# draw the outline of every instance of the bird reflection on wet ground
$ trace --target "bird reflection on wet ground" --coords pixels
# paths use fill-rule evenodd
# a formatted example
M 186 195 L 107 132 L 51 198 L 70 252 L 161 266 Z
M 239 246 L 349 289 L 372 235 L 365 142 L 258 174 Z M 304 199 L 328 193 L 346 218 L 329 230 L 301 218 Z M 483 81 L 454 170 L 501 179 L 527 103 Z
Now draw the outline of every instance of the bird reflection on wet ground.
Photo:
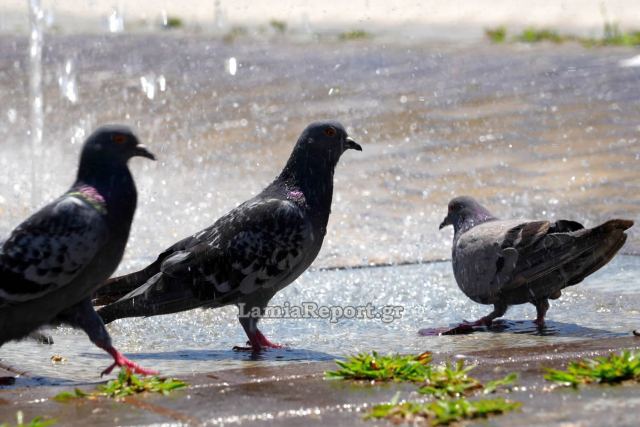
M 437 327 L 420 329 L 418 333 L 422 336 L 434 336 L 464 334 L 483 332 L 492 333 L 501 333 L 524 334 L 535 336 L 564 337 L 587 338 L 591 338 L 607 336 L 611 337 L 628 335 L 628 333 L 617 333 L 607 330 L 581 326 L 577 324 L 554 321 L 546 321 L 542 327 L 529 320 L 519 320 L 497 319 L 489 326 L 471 326 L 467 329 L 456 333 L 449 333 L 457 327 Z
M 136 359 L 165 361 L 176 360 L 191 361 L 220 362 L 267 361 L 272 362 L 329 361 L 334 360 L 337 356 L 321 352 L 305 349 L 283 348 L 281 349 L 269 349 L 258 352 L 244 351 L 224 350 L 187 349 L 174 351 L 139 353 L 134 354 Z M 102 358 L 98 353 L 86 353 L 81 356 L 91 358 Z

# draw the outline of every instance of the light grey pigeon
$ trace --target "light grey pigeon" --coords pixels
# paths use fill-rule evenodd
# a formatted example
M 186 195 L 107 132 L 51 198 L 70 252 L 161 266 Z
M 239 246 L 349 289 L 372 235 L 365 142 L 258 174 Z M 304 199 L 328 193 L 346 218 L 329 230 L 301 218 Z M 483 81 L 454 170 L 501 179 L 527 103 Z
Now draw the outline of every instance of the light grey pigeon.
M 490 314 L 474 322 L 462 324 L 443 333 L 452 334 L 472 331 L 474 326 L 490 326 L 493 320 L 504 315 L 509 305 L 528 303 L 535 305 L 537 312 L 536 325 L 544 326 L 544 318 L 549 306 L 548 300 L 560 298 L 562 288 L 580 283 L 584 278 L 601 268 L 613 257 L 626 241 L 627 235 L 623 232 L 633 225 L 633 221 L 618 219 L 611 220 L 591 229 L 586 229 L 577 222 L 565 220 L 554 221 L 500 220 L 472 198 L 463 196 L 452 199 L 448 206 L 448 213 L 439 229 L 452 224 L 454 228 L 452 255 L 453 272 L 459 287 L 469 298 L 478 303 L 494 305 L 494 310 Z
M 242 307 L 239 319 L 253 351 L 279 346 L 270 342 L 258 329 L 257 324 L 271 298 L 280 290 L 291 283 L 308 268 L 319 252 L 325 235 L 332 202 L 334 170 L 342 154 L 349 149 L 361 150 L 360 145 L 350 138 L 341 124 L 334 122 L 311 123 L 301 134 L 285 167 L 278 177 L 259 194 L 226 214 L 209 227 L 178 242 L 160 254 L 156 261 L 140 271 L 111 280 L 96 295 L 95 305 L 112 302 L 98 311 L 106 324 L 120 318 L 166 314 L 202 307 L 213 308 L 233 304 Z
M 153 155 L 141 144 L 128 127 L 111 125 L 99 128 L 86 141 L 82 150 L 76 181 L 66 193 L 41 209 L 17 227 L 0 246 L 0 344 L 27 336 L 43 325 L 63 323 L 83 329 L 94 343 L 114 357 L 114 363 L 102 373 L 107 375 L 116 366 L 122 366 L 143 374 L 151 372 L 128 360 L 112 346 L 110 338 L 101 320 L 91 305 L 90 296 L 115 270 L 123 255 L 137 201 L 136 187 L 126 162 L 132 157 L 139 156 L 154 159 Z

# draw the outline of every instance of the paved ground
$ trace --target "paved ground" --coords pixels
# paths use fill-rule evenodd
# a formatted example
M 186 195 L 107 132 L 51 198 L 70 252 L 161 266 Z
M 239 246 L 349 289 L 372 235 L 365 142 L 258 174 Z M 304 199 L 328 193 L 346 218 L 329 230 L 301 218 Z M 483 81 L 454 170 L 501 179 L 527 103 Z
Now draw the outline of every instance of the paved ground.
M 49 398 L 70 387 L 7 388 L 0 390 L 0 421 L 11 420 L 17 410 L 23 410 L 26 420 L 38 415 L 54 417 L 63 426 L 162 425 L 306 425 L 334 425 L 338 426 L 385 425 L 362 420 L 363 412 L 372 404 L 388 401 L 399 390 L 408 398 L 415 386 L 398 384 L 377 385 L 323 380 L 323 372 L 334 367 L 333 363 L 321 362 L 282 367 L 238 369 L 182 377 L 190 386 L 167 397 L 152 395 L 128 398 L 121 402 L 102 400 L 57 403 Z M 595 356 L 622 349 L 640 349 L 640 338 L 626 337 L 495 351 L 479 351 L 456 355 L 436 355 L 436 361 L 451 357 L 462 357 L 478 365 L 474 372 L 480 380 L 496 378 L 513 371 L 520 372 L 519 387 L 508 397 L 523 402 L 522 411 L 491 419 L 488 425 L 523 426 L 572 426 L 602 425 L 635 426 L 640 408 L 640 385 L 589 387 L 576 391 L 564 389 L 553 390 L 542 378 L 542 367 L 562 367 L 570 359 Z

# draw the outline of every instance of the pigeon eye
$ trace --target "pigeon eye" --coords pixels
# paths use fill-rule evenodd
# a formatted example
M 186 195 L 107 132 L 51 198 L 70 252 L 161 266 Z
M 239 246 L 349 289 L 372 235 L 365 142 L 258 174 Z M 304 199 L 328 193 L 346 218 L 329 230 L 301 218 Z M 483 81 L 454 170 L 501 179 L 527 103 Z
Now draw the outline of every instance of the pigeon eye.
M 336 129 L 332 127 L 328 127 L 324 129 L 324 134 L 329 137 L 335 137 L 337 133 Z
M 120 134 L 116 134 L 112 136 L 112 141 L 117 144 L 123 144 L 127 141 L 127 137 L 124 135 Z

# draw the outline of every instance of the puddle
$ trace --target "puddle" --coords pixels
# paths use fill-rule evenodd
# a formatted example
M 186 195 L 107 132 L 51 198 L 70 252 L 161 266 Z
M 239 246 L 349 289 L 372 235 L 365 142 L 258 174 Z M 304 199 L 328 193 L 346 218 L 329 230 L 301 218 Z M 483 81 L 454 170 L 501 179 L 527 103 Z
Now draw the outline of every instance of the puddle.
M 355 352 L 375 350 L 382 352 L 455 352 L 557 343 L 588 338 L 594 339 L 624 335 L 640 325 L 640 256 L 619 256 L 605 268 L 575 287 L 569 288 L 559 300 L 552 301 L 546 327 L 540 332 L 531 321 L 535 316 L 535 308 L 530 305 L 512 306 L 503 321 L 489 331 L 460 336 L 420 337 L 417 330 L 426 327 L 446 326 L 462 320 L 480 317 L 492 309 L 469 301 L 456 286 L 448 262 L 404 266 L 309 272 L 273 299 L 270 307 L 294 307 L 312 303 L 321 306 L 346 308 L 370 305 L 376 310 L 386 306 L 402 308 L 401 317 L 387 323 L 379 319 L 341 319 L 334 323 L 329 319 L 266 319 L 262 321 L 262 332 L 276 342 L 287 344 L 289 349 L 267 351 L 255 358 L 251 353 L 232 351 L 234 345 L 243 345 L 246 339 L 236 318 L 237 311 L 233 306 L 215 310 L 199 310 L 157 317 L 118 320 L 109 326 L 115 346 L 142 365 L 161 370 L 163 374 L 176 374 L 288 363 L 329 360 Z M 96 381 L 100 371 L 110 363 L 109 357 L 91 344 L 81 332 L 66 328 L 51 330 L 55 343 L 49 346 L 27 341 L 7 344 L 0 349 L 2 361 L 43 378 L 38 383 L 55 383 L 69 381 Z M 54 354 L 62 354 L 68 361 L 64 364 L 52 365 L 49 358 Z

